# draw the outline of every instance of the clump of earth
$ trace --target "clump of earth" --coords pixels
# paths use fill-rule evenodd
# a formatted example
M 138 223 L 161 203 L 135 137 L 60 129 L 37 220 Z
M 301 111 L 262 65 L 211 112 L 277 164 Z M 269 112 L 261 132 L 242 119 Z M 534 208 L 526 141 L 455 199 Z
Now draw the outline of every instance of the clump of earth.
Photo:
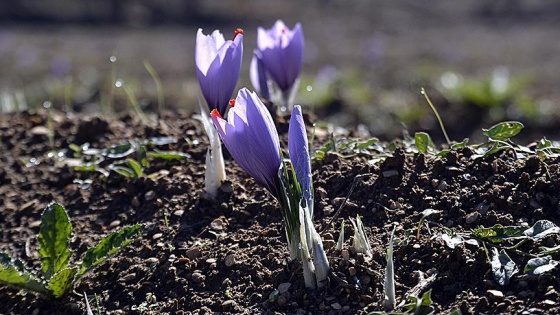
M 457 309 L 463 314 L 499 313 L 516 314 L 560 314 L 560 279 L 557 270 L 534 275 L 523 272 L 527 262 L 539 254 L 539 247 L 558 247 L 560 235 L 552 233 L 540 239 L 528 239 L 522 243 L 494 243 L 474 237 L 473 230 L 494 225 L 531 227 L 541 219 L 560 225 L 560 171 L 557 157 L 528 154 L 522 157 L 508 150 L 476 159 L 473 146 L 453 150 L 444 157 L 419 153 L 404 141 L 385 144 L 388 154 L 327 151 L 323 159 L 314 161 L 315 213 L 314 223 L 322 235 L 332 271 L 325 287 L 312 291 L 305 289 L 300 264 L 290 261 L 278 202 L 259 186 L 226 154 L 227 181 L 222 185 L 215 201 L 204 195 L 204 162 L 208 143 L 200 122 L 181 112 L 166 112 L 160 119 L 142 123 L 134 116 L 124 114 L 113 118 L 72 116 L 52 111 L 52 130 L 45 111 L 1 115 L 0 124 L 0 250 L 24 261 L 31 270 L 40 270 L 37 239 L 42 210 L 53 200 L 65 206 L 73 226 L 71 247 L 76 253 L 73 262 L 104 236 L 124 226 L 139 223 L 145 228 L 141 236 L 79 281 L 72 292 L 56 301 L 0 285 L 0 311 L 5 314 L 85 314 L 84 292 L 88 297 L 93 311 L 111 314 L 200 314 L 219 312 L 237 314 L 362 314 L 383 310 L 383 286 L 387 249 L 391 231 L 395 229 L 394 259 L 397 305 L 407 304 L 409 297 L 431 292 L 432 310 L 436 313 L 450 313 Z M 112 171 L 106 173 L 75 170 L 75 165 L 81 161 L 70 148 L 72 144 L 100 149 L 130 142 L 164 137 L 174 139 L 156 149 L 186 153 L 190 157 L 175 161 L 151 159 L 142 176 L 127 177 Z M 344 224 L 345 239 L 341 251 L 336 248 L 342 222 L 361 215 L 372 250 L 371 257 L 355 252 L 352 246 L 353 230 L 351 224 Z M 519 270 L 503 285 L 497 281 L 490 262 L 494 248 L 506 251 Z M 316 150 L 330 139 L 319 131 L 312 144 Z M 352 137 L 355 131 L 350 130 L 336 137 Z M 461 241 L 453 243 L 445 240 L 456 235 Z M 103 168 L 112 161 L 108 159 L 98 164 Z M 551 254 L 553 260 L 560 259 L 557 251 Z M 285 128 L 280 127 L 281 136 L 285 138 Z M 530 150 L 537 144 L 525 143 Z M 427 209 L 436 210 L 424 217 Z

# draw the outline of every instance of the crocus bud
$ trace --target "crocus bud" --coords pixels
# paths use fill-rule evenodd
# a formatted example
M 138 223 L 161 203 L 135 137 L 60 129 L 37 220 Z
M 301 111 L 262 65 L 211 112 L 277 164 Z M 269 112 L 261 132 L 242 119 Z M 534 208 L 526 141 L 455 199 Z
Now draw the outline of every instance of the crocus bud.
M 302 69 L 304 48 L 304 39 L 301 24 L 297 23 L 292 31 L 279 19 L 270 30 L 266 30 L 261 27 L 258 28 L 257 41 L 257 46 L 262 56 L 262 60 L 263 64 L 271 78 L 274 80 L 282 92 L 288 91 L 292 86 L 298 77 Z
M 277 132 L 273 121 L 268 111 L 257 95 L 243 87 L 238 93 L 237 97 L 225 121 L 217 110 L 213 110 L 211 114 L 213 121 L 222 140 L 232 156 L 243 169 L 260 184 L 269 190 L 274 196 L 278 196 L 279 188 L 277 184 L 278 173 L 281 163 L 280 146 Z
M 290 120 L 288 136 L 288 144 L 290 159 L 294 168 L 297 180 L 298 180 L 304 198 L 312 214 L 313 206 L 313 197 L 312 178 L 308 143 L 305 125 L 300 105 L 294 106 Z
M 223 35 L 217 29 L 210 35 L 203 35 L 202 29 L 198 29 L 196 41 L 195 56 L 196 71 L 203 95 L 208 105 L 211 110 L 216 109 L 221 115 L 225 115 L 229 101 L 232 95 L 238 80 L 241 69 L 243 49 L 243 31 L 240 29 L 236 30 L 233 40 L 225 40 Z

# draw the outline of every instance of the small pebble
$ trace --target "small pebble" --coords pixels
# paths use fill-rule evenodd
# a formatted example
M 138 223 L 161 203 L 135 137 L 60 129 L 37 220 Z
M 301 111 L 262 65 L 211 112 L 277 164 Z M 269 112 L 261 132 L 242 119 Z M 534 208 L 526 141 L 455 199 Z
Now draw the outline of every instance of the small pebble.
M 156 197 L 156 193 L 152 190 L 151 190 L 147 192 L 146 193 L 144 197 L 145 200 L 147 201 L 151 201 L 155 199 Z
M 225 182 L 220 186 L 220 190 L 225 193 L 227 194 L 231 194 L 233 191 L 233 186 L 231 182 Z
M 186 251 L 185 256 L 186 254 L 186 257 L 192 260 L 193 259 L 200 257 L 202 253 L 201 252 L 199 248 L 195 247 Z
M 219 218 L 217 218 L 210 223 L 210 227 L 214 230 L 220 231 L 223 230 L 224 226 L 223 221 Z
M 153 240 L 161 238 L 163 235 L 162 233 L 157 233 L 153 235 L 152 239 L 155 239 Z
M 204 282 L 205 278 L 206 277 L 199 272 L 194 272 L 192 275 L 192 280 L 196 283 L 200 283 Z
M 178 211 L 174 211 L 173 214 L 174 216 L 181 217 L 183 215 L 184 211 L 185 210 L 176 210 Z
M 479 213 L 476 211 L 471 213 L 470 213 L 466 215 L 465 221 L 467 224 L 471 224 L 475 222 L 478 218 L 479 217 Z
M 341 251 L 341 255 L 344 260 L 344 261 L 348 261 L 350 257 L 349 252 L 348 250 L 344 249 Z
M 136 196 L 134 197 L 133 198 L 131 202 L 131 205 L 134 207 L 139 207 L 141 204 L 138 198 Z
M 282 294 L 288 291 L 292 284 L 290 283 L 282 283 L 278 286 L 278 290 L 279 294 Z
M 287 303 L 287 299 L 286 297 L 281 295 L 281 296 L 278 297 L 277 302 L 278 305 L 281 306 L 285 305 Z
M 357 272 L 355 267 L 351 267 L 349 268 L 348 269 L 349 275 L 351 276 L 355 276 Z
M 339 310 L 343 307 L 337 302 L 333 303 L 332 302 L 331 307 L 336 310 Z
M 232 309 L 236 307 L 237 305 L 237 303 L 233 300 L 227 300 L 223 302 L 221 306 L 225 309 Z
M 504 296 L 503 292 L 502 292 L 498 290 L 487 290 L 488 295 L 491 297 L 498 299 L 502 299 Z
M 210 258 L 206 260 L 206 263 L 211 264 L 216 263 L 217 260 L 214 258 Z
M 226 267 L 230 267 L 234 265 L 235 263 L 235 258 L 233 254 L 229 254 L 225 257 L 224 262 L 224 263 Z
M 109 225 L 109 227 L 116 227 L 121 225 L 121 221 L 119 220 L 116 220 L 112 221 Z
M 151 257 L 147 259 L 147 261 L 146 259 L 147 263 L 154 264 L 159 262 L 159 259 L 155 257 Z

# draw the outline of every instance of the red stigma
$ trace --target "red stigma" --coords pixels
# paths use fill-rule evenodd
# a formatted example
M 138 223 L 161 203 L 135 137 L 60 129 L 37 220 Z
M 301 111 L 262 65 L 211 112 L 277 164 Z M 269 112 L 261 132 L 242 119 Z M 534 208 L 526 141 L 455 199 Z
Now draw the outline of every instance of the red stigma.
M 211 112 L 211 116 L 216 116 L 223 119 L 221 115 L 218 111 L 217 109 L 213 109 Z
M 238 27 L 235 31 L 233 38 L 234 41 L 238 34 L 244 35 L 242 34 L 244 33 L 243 29 L 239 28 Z
M 234 99 L 230 99 L 229 104 L 232 108 L 233 107 L 235 106 L 235 100 Z
M 281 31 L 282 34 L 286 34 L 287 31 L 286 28 L 282 28 Z

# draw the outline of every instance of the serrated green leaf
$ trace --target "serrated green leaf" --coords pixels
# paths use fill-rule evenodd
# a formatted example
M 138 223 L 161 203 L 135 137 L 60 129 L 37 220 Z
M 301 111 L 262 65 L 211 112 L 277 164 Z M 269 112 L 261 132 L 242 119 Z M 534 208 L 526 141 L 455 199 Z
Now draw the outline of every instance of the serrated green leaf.
M 533 275 L 537 275 L 548 272 L 548 271 L 552 270 L 558 266 L 559 262 L 554 260 L 553 261 L 551 256 L 546 256 L 544 257 L 539 257 L 530 259 L 524 269 L 524 273 Z
M 136 160 L 129 158 L 126 159 L 126 160 L 134 172 L 135 176 L 138 177 L 142 176 L 144 174 L 142 166 Z
M 489 138 L 495 140 L 506 140 L 518 134 L 524 127 L 522 123 L 515 121 L 509 121 L 505 122 L 501 122 L 493 126 L 489 129 L 483 129 L 483 134 Z
M 141 230 L 141 226 L 138 223 L 137 225 L 125 227 L 118 231 L 110 234 L 102 239 L 97 246 L 89 249 L 85 254 L 82 263 L 78 272 L 78 276 L 81 276 L 94 267 L 105 261 L 110 256 L 131 242 L 134 238 L 140 234 Z
M 511 277 L 519 271 L 516 264 L 503 249 L 499 251 L 495 248 L 493 248 L 491 263 L 494 280 L 500 285 L 505 285 L 509 284 Z
M 54 298 L 60 298 L 64 296 L 68 291 L 68 290 L 72 288 L 77 272 L 77 268 L 68 268 L 63 270 L 53 275 L 51 279 L 49 280 L 49 284 L 48 289 L 50 290 L 51 294 Z
M 192 157 L 189 154 L 180 152 L 172 151 L 151 151 L 147 152 L 147 157 L 161 159 L 169 161 L 175 160 L 179 160 L 188 158 Z
M 517 238 L 524 238 L 524 232 L 527 228 L 516 226 L 507 226 L 505 227 L 501 225 L 494 225 L 493 227 L 487 228 L 479 228 L 473 231 L 473 235 L 478 238 L 482 239 L 486 239 L 494 243 L 499 243 L 506 239 Z
M 430 151 L 435 151 L 436 147 L 428 133 L 422 132 L 417 132 L 414 137 L 415 141 L 415 145 L 419 152 L 424 153 L 424 154 L 429 152 Z
M 11 257 L 4 253 L 0 253 L 0 283 L 16 287 L 25 289 L 36 292 L 41 293 L 46 295 L 47 291 L 45 287 L 41 284 L 39 280 L 33 277 L 26 269 L 21 261 L 16 259 L 11 259 Z
M 68 244 L 72 228 L 67 213 L 62 205 L 55 203 L 50 203 L 45 209 L 42 215 L 40 227 L 40 231 L 38 236 L 39 250 L 39 256 L 42 266 L 42 271 L 46 280 L 48 280 L 56 273 L 65 268 L 68 264 L 71 253 Z
M 539 220 L 530 228 L 524 231 L 523 234 L 531 238 L 539 239 L 547 236 L 551 234 L 556 234 L 560 233 L 560 228 L 550 221 L 546 220 Z

